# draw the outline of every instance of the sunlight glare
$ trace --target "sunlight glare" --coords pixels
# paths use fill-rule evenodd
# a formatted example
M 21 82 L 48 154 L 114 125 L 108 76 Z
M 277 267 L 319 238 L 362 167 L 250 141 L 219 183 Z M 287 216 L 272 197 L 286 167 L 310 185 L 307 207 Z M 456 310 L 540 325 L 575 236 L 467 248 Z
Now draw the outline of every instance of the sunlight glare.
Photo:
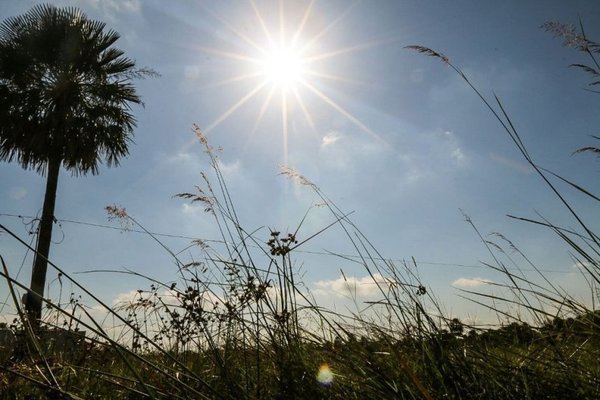
M 281 45 L 273 47 L 268 51 L 261 64 L 263 76 L 269 82 L 283 90 L 291 89 L 303 78 L 303 60 L 298 51 L 289 46 Z
M 316 379 L 322 385 L 326 386 L 330 386 L 333 382 L 334 376 L 330 368 L 327 363 L 322 363 L 318 371 Z
M 283 145 L 283 161 L 286 166 L 288 159 L 288 135 L 293 132 L 288 125 L 291 121 L 291 115 L 298 109 L 319 141 L 319 135 L 312 111 L 319 106 L 310 103 L 318 102 L 325 103 L 336 112 L 381 143 L 386 144 L 384 140 L 349 111 L 322 90 L 323 86 L 316 83 L 320 81 L 340 82 L 355 84 L 360 82 L 324 71 L 322 61 L 369 48 L 388 41 L 374 41 L 343 48 L 335 48 L 324 52 L 318 42 L 348 15 L 358 2 L 357 1 L 320 30 L 309 22 L 311 16 L 315 15 L 314 6 L 316 0 L 311 0 L 298 23 L 292 24 L 287 20 L 283 1 L 279 2 L 278 19 L 267 19 L 253 0 L 249 0 L 259 29 L 263 33 L 256 36 L 247 34 L 225 19 L 209 11 L 228 31 L 239 38 L 249 51 L 237 51 L 200 47 L 202 52 L 239 62 L 249 68 L 239 75 L 212 83 L 212 87 L 246 82 L 256 79 L 255 84 L 250 86 L 244 94 L 203 130 L 208 132 L 214 129 L 253 98 L 263 94 L 253 127 L 249 132 L 246 143 L 251 141 L 261 122 L 271 107 L 280 109 L 281 130 Z M 274 96 L 278 91 L 281 96 Z

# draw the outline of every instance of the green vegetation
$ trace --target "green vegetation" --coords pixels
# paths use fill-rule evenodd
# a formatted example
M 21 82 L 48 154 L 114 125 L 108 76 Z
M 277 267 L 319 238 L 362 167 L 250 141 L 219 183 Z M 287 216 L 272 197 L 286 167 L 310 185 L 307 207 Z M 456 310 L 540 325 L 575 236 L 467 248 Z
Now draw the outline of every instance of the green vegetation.
M 203 175 L 204 183 L 196 192 L 178 194 L 180 198 L 203 205 L 222 232 L 223 249 L 216 249 L 203 242 L 194 243 L 203 255 L 200 261 L 185 262 L 147 231 L 174 258 L 178 280 L 164 283 L 148 277 L 148 289 L 140 289 L 131 300 L 112 310 L 56 265 L 48 263 L 94 301 L 113 322 L 108 327 L 74 296 L 65 306 L 44 298 L 47 308 L 43 328 L 48 332 L 64 329 L 86 331 L 86 339 L 67 333 L 68 346 L 48 346 L 43 333 L 30 330 L 23 312 L 10 328 L 18 337 L 13 351 L 0 354 L 0 390 L 2 398 L 221 399 L 440 399 L 591 399 L 600 398 L 600 313 L 552 284 L 514 244 L 505 241 L 540 278 L 534 280 L 504 265 L 470 219 L 465 216 L 495 260 L 489 267 L 504 273 L 503 296 L 480 292 L 464 293 L 510 323 L 485 329 L 446 317 L 442 306 L 416 273 L 415 265 L 388 263 L 351 220 L 318 187 L 292 169 L 281 173 L 314 191 L 331 214 L 333 223 L 324 229 L 339 229 L 353 245 L 357 257 L 380 291 L 380 300 L 372 303 L 367 311 L 347 315 L 322 308 L 315 303 L 294 269 L 295 251 L 319 234 L 301 237 L 302 220 L 294 232 L 249 233 L 241 226 L 216 154 L 198 127 L 194 127 L 200 141 L 206 147 L 212 175 Z M 463 77 L 498 120 L 525 159 L 571 213 L 581 232 L 571 231 L 547 221 L 532 221 L 556 232 L 580 266 L 590 284 L 594 304 L 598 295 L 594 290 L 600 281 L 600 239 L 587 224 L 592 217 L 575 212 L 553 181 L 564 183 L 596 201 L 600 200 L 581 186 L 542 168 L 533 161 L 498 98 L 495 107 L 485 99 L 462 72 L 443 55 L 425 47 L 413 46 L 416 50 L 442 60 Z M 133 217 L 114 205 L 106 209 L 115 218 L 144 229 Z M 5 265 L 2 274 L 12 291 L 28 289 L 10 277 Z M 4 227 L 0 226 L 24 245 L 28 245 Z

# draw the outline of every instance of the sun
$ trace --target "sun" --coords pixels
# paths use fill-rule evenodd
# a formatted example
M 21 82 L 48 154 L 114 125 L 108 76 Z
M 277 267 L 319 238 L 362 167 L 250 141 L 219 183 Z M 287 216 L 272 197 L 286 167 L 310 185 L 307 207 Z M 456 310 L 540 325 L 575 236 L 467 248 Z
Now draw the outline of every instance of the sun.
M 266 52 L 264 56 L 260 61 L 260 71 L 266 81 L 270 83 L 274 86 L 284 91 L 295 89 L 304 78 L 304 66 L 306 61 L 302 56 L 300 50 L 290 45 L 278 44 L 270 47 Z
M 243 72 L 241 75 L 231 76 L 213 85 L 222 86 L 241 83 L 245 81 L 251 82 L 248 91 L 244 94 L 211 123 L 207 124 L 202 130 L 207 133 L 214 129 L 252 99 L 258 99 L 259 108 L 253 128 L 248 130 L 247 141 L 251 140 L 268 110 L 279 109 L 280 114 L 284 164 L 287 164 L 290 113 L 297 112 L 304 117 L 312 131 L 319 140 L 321 135 L 315 123 L 311 111 L 326 105 L 379 142 L 383 142 L 380 136 L 374 132 L 343 106 L 324 92 L 318 81 L 327 81 L 335 83 L 361 83 L 337 74 L 324 71 L 321 66 L 322 62 L 341 55 L 365 49 L 380 44 L 372 42 L 324 51 L 319 43 L 339 21 L 340 21 L 352 10 L 353 5 L 328 24 L 315 30 L 310 23 L 311 16 L 315 13 L 314 8 L 315 0 L 311 0 L 303 12 L 295 13 L 303 16 L 293 23 L 287 20 L 283 1 L 279 2 L 277 22 L 267 20 L 253 0 L 249 0 L 253 13 L 248 13 L 248 19 L 254 19 L 255 31 L 242 30 L 225 19 L 211 13 L 238 41 L 236 50 L 230 51 L 219 48 L 200 47 L 203 52 L 232 60 L 239 63 Z

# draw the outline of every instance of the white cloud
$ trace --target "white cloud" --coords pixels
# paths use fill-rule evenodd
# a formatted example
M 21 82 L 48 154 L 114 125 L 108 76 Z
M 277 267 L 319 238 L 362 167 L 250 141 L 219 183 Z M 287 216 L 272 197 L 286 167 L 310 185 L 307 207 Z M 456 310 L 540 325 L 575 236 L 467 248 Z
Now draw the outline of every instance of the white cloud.
M 453 283 L 452 281 L 452 286 L 458 287 L 461 288 L 472 288 L 481 286 L 490 283 L 495 283 L 491 280 L 487 279 L 478 277 L 473 277 L 475 278 L 462 278 L 456 279 Z
M 210 169 L 205 161 L 201 156 L 202 155 L 193 152 L 191 153 L 183 150 L 175 153 L 167 154 L 161 154 L 158 162 L 174 165 L 185 170 L 191 170 L 195 173 L 199 170 L 209 171 Z M 236 159 L 227 163 L 220 158 L 217 158 L 217 164 L 222 173 L 229 178 L 236 176 L 241 172 L 242 163 L 240 159 Z
M 422 179 L 426 174 L 414 167 L 410 169 L 405 173 L 405 180 L 407 184 L 415 183 Z
M 335 143 L 342 138 L 340 133 L 334 131 L 325 135 L 322 139 L 321 143 L 321 147 L 322 149 Z
M 95 8 L 101 10 L 110 14 L 121 12 L 134 12 L 139 11 L 141 4 L 140 0 L 86 0 L 86 2 Z
M 184 203 L 181 205 L 181 209 L 182 213 L 188 216 L 203 216 L 207 211 L 206 212 L 207 205 L 203 203 L 197 202 L 193 204 L 188 203 Z
M 179 161 L 190 162 L 193 158 L 191 154 L 186 152 L 180 152 L 171 157 L 169 157 L 169 161 L 175 162 Z
M 164 153 L 159 156 L 158 162 L 162 164 L 167 164 L 174 167 L 183 172 L 189 173 L 191 172 L 195 174 L 199 171 L 202 170 L 205 164 L 203 164 L 201 156 L 195 153 L 191 153 L 183 150 L 178 152 L 168 154 Z
M 117 294 L 113 299 L 112 301 L 112 305 L 115 306 L 123 305 L 127 304 L 131 304 L 136 301 L 140 299 L 143 295 L 141 294 L 136 290 L 130 290 L 132 291 Z
M 192 154 L 184 151 L 181 151 L 174 154 L 166 155 L 166 154 L 161 156 L 161 157 L 164 161 L 164 162 L 176 164 L 188 163 L 192 163 L 195 162 L 198 157 L 193 156 Z
M 113 23 L 117 21 L 119 14 L 129 14 L 140 11 L 141 5 L 141 0 L 80 0 L 77 6 L 93 19 L 97 19 L 95 15 L 89 15 L 92 14 L 96 14 L 89 9 L 93 9 L 101 14 L 100 20 L 107 22 Z M 62 5 L 67 6 L 72 5 L 72 2 L 65 0 L 54 0 L 54 4 L 58 6 Z M 127 35 L 120 31 L 122 38 L 133 33 L 133 30 L 130 30 Z
M 379 161 L 385 156 L 391 155 L 391 148 L 364 134 L 341 133 L 338 131 L 333 131 L 323 136 L 318 150 L 323 154 L 321 160 L 329 167 L 341 170 L 349 174 L 354 169 L 360 169 L 362 163 L 370 163 Z
M 457 147 L 451 152 L 450 156 L 455 159 L 455 160 L 460 161 L 464 159 L 464 155 L 461 149 Z
M 447 140 L 449 148 L 449 153 L 450 157 L 456 161 L 457 163 L 461 163 L 465 161 L 465 156 L 459 144 L 459 141 L 456 136 L 452 131 L 447 130 L 442 132 L 442 137 Z
M 571 267 L 577 269 L 584 271 L 588 269 L 590 270 L 594 270 L 595 267 L 589 262 L 586 261 L 582 262 L 577 262 Z
M 238 158 L 232 162 L 228 163 L 223 162 L 220 158 L 217 162 L 218 162 L 218 166 L 222 173 L 227 177 L 231 177 L 238 174 L 240 172 L 241 168 L 241 162 Z
M 412 184 L 417 182 L 431 175 L 432 171 L 424 166 L 425 163 L 423 161 L 417 154 L 398 154 L 396 158 L 403 168 L 398 168 L 397 177 L 401 174 L 403 178 L 403 182 L 407 184 Z
M 15 187 L 11 189 L 10 193 L 10 197 L 14 200 L 20 200 L 26 197 L 28 193 L 28 191 L 23 187 Z
M 321 296 L 329 296 L 332 294 L 339 298 L 372 298 L 381 292 L 378 286 L 387 286 L 389 283 L 383 276 L 377 273 L 372 276 L 357 277 L 347 276 L 341 276 L 334 280 L 324 280 L 315 282 L 315 288 L 312 292 L 316 295 Z

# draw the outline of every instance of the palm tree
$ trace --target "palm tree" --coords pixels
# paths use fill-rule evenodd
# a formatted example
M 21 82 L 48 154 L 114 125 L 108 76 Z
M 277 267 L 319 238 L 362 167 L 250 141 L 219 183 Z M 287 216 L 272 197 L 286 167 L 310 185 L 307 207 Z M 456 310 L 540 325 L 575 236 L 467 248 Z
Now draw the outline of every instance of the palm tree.
M 155 74 L 151 70 L 135 69 L 135 62 L 123 56 L 124 52 L 112 46 L 120 37 L 115 31 L 105 29 L 105 23 L 88 19 L 86 15 L 76 8 L 60 8 L 50 5 L 38 5 L 23 15 L 8 18 L 0 24 L 0 160 L 17 162 L 25 169 L 33 169 L 46 176 L 47 182 L 34 259 L 30 290 L 26 300 L 26 309 L 34 321 L 40 320 L 52 230 L 59 173 L 61 166 L 75 175 L 88 173 L 97 174 L 103 160 L 110 166 L 118 164 L 120 158 L 127 155 L 136 122 L 129 106 L 142 103 L 132 83 L 133 79 Z

